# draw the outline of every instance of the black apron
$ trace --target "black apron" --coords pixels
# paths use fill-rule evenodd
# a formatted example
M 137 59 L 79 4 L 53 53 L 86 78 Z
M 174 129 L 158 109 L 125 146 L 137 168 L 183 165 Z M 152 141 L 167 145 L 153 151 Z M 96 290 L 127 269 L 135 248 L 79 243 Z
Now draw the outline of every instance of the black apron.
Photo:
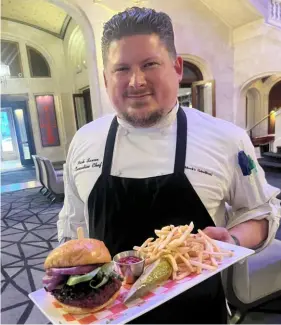
M 187 137 L 187 119 L 184 111 L 180 107 L 177 114 L 177 139 L 174 169 L 174 173 L 168 175 L 137 179 L 110 176 L 116 135 L 118 127 L 118 122 L 116 116 L 112 121 L 107 138 L 103 162 L 102 172 L 91 192 L 88 200 L 89 222 L 89 236 L 104 241 L 112 256 L 120 252 L 131 249 L 135 246 L 141 245 L 147 238 L 154 236 L 154 230 L 172 224 L 176 226 L 188 224 L 193 220 L 196 230 L 215 225 L 212 219 L 185 174 L 186 147 Z M 227 323 L 227 314 L 224 294 L 219 273 L 209 279 L 176 297 L 133 321 L 132 323 L 144 324 L 153 323 L 171 324 L 198 323 L 202 324 Z

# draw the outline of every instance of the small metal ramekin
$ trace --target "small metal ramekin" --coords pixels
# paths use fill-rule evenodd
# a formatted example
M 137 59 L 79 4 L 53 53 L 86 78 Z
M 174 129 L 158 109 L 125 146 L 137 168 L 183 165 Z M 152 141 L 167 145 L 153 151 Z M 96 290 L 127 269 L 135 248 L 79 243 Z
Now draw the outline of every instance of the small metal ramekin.
M 124 279 L 125 283 L 130 284 L 132 284 L 140 277 L 144 270 L 145 261 L 143 257 L 139 252 L 131 250 L 132 251 L 125 251 L 115 255 L 113 259 L 115 271 L 121 275 Z M 117 262 L 122 258 L 125 257 L 130 257 L 128 256 L 133 256 L 141 258 L 142 260 L 138 262 L 134 263 L 126 264 Z

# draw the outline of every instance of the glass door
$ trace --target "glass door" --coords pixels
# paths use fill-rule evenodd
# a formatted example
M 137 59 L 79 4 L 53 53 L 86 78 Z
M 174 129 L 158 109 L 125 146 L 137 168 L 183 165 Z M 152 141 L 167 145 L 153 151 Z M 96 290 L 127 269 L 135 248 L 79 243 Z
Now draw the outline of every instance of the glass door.
M 1 95 L 1 112 L 5 112 L 8 111 L 8 119 L 10 119 L 10 125 L 13 126 L 11 134 L 12 144 L 14 148 L 18 150 L 18 154 L 20 161 L 23 166 L 33 165 L 32 155 L 35 154 L 35 148 L 31 126 L 30 116 L 27 107 L 27 100 L 24 99 L 20 100 L 15 100 L 8 98 L 3 98 Z M 6 122 L 6 116 L 1 114 L 1 124 L 3 120 L 3 117 Z M 11 147 L 11 144 L 8 145 Z
M 18 108 L 14 107 L 13 112 L 18 143 L 19 150 L 21 163 L 25 166 L 28 165 L 32 165 L 33 161 L 31 156 L 33 153 L 33 148 L 29 126 L 27 118 L 26 110 L 23 108 Z
M 14 123 L 13 117 L 12 108 L 8 107 L 9 108 L 1 108 L 1 157 L 2 161 L 15 161 L 19 160 L 19 154 L 17 140 Z

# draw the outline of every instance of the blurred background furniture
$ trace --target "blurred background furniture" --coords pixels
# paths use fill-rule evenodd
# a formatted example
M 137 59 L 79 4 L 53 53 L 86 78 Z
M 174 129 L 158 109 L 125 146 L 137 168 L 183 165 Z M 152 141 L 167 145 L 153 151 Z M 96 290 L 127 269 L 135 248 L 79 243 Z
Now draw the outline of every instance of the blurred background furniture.
M 281 240 L 274 239 L 272 243 L 263 250 L 251 256 L 240 263 L 234 265 L 222 273 L 222 277 L 227 300 L 232 310 L 232 315 L 230 318 L 230 324 L 237 324 L 241 323 L 248 312 L 257 311 L 276 313 L 281 313 Z M 271 301 L 272 302 L 270 310 L 267 307 Z
M 40 157 L 38 156 L 39 165 L 40 165 L 42 173 L 42 183 L 44 187 L 48 190 L 48 196 L 51 200 L 51 202 L 54 202 L 59 199 L 63 199 L 64 195 L 64 184 L 62 170 L 60 173 L 56 172 L 50 160 L 44 157 Z

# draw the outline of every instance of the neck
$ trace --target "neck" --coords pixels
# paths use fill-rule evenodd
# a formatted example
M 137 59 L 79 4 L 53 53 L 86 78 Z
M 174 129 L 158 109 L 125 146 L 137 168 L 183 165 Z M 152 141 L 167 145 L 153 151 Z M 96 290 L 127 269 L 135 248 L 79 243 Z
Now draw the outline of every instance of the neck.
M 177 111 L 179 106 L 177 102 L 176 105 L 168 111 L 165 115 L 161 114 L 160 116 L 155 115 L 152 119 L 144 121 L 137 121 L 127 116 L 122 115 L 117 115 L 119 124 L 124 127 L 129 129 L 136 128 L 142 129 L 153 128 L 161 128 L 166 127 L 172 124 L 176 118 Z

